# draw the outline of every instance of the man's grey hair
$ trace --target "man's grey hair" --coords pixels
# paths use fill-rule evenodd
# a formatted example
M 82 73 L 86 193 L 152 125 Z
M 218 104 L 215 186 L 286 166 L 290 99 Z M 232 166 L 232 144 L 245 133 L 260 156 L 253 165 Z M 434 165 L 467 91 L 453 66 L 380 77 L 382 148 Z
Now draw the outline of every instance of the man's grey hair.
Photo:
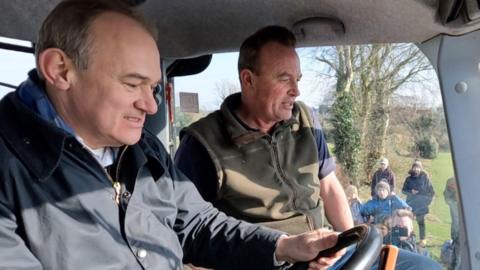
M 37 68 L 37 72 L 41 75 L 38 69 L 38 64 L 39 55 L 45 50 L 49 48 L 57 48 L 62 50 L 73 62 L 78 69 L 87 69 L 89 61 L 89 53 L 91 49 L 93 38 L 90 34 L 90 27 L 93 21 L 100 15 L 106 12 L 115 12 L 126 16 L 136 21 L 157 41 L 157 33 L 155 28 L 138 12 L 121 0 L 64 0 L 52 10 L 44 21 L 40 29 L 36 46 L 35 55 Z

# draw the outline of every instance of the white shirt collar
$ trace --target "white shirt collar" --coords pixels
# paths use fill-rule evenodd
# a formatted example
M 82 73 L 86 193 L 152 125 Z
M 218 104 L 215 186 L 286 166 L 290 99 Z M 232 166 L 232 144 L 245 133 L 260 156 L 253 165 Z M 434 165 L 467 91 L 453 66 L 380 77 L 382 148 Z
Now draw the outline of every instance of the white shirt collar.
M 76 138 L 92 155 L 104 168 L 109 166 L 113 164 L 115 160 L 115 158 L 118 152 L 118 148 L 116 147 L 105 147 L 94 149 L 90 148 L 89 146 L 85 144 L 83 139 L 81 137 L 77 136 L 76 137 Z

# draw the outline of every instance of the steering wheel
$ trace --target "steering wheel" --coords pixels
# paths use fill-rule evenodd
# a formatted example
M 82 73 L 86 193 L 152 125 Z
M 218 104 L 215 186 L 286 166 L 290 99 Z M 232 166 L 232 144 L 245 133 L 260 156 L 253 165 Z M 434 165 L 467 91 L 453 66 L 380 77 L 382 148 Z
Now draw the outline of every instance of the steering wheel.
M 346 270 L 365 270 L 370 269 L 379 256 L 383 242 L 383 237 L 377 228 L 373 225 L 361 224 L 339 234 L 337 242 L 333 247 L 320 251 L 315 260 L 321 257 L 329 256 L 342 249 L 351 245 L 356 244 L 355 251 L 344 265 L 339 269 Z M 297 262 L 289 269 L 300 270 L 304 270 L 308 269 L 308 262 Z

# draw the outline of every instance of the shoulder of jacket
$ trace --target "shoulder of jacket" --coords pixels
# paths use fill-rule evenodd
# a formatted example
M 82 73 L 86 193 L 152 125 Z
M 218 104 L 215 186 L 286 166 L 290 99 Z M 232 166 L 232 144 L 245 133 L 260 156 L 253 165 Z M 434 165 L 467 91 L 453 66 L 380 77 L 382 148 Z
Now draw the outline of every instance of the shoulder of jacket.
M 298 105 L 298 106 L 300 117 L 304 117 L 307 119 L 310 126 L 314 126 L 313 111 L 310 107 L 301 101 L 295 101 L 296 105 Z
M 158 137 L 149 131 L 145 129 L 143 133 L 143 135 L 140 141 L 139 142 L 140 146 L 148 153 L 149 151 L 153 151 L 153 154 L 159 158 L 161 160 L 165 159 L 168 155 L 168 153 L 161 141 L 158 138 Z
M 298 125 L 294 124 L 292 130 L 298 130 L 298 128 L 309 128 L 313 136 L 316 144 L 317 142 L 324 143 L 324 135 L 320 121 L 316 115 L 312 108 L 300 101 L 296 101 L 295 105 L 296 112 L 294 112 L 294 118 L 298 121 Z
M 422 176 L 423 176 L 423 177 L 428 179 L 429 178 L 429 174 L 427 172 L 423 171 L 419 174 Z
M 4 166 L 3 162 L 4 162 L 9 159 L 13 158 L 17 158 L 11 148 L 12 146 L 8 144 L 8 143 L 0 134 L 0 166 Z
M 7 181 L 16 181 L 10 176 L 12 172 L 20 170 L 24 170 L 28 173 L 28 170 L 23 164 L 20 159 L 3 138 L 0 135 L 0 182 L 3 183 Z
M 192 123 L 187 127 L 181 130 L 184 131 L 188 131 L 193 129 L 196 130 L 204 130 L 211 129 L 215 123 L 217 125 L 221 124 L 223 120 L 224 122 L 222 114 L 220 110 L 217 110 L 205 116 Z

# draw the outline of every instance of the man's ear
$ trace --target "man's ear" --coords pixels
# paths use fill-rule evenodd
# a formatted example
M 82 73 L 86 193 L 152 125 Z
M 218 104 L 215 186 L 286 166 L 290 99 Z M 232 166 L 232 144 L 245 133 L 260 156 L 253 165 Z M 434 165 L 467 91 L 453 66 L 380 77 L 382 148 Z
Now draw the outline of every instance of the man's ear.
M 251 70 L 247 69 L 242 69 L 244 70 L 241 70 L 239 75 L 242 87 L 242 88 L 245 87 L 249 88 L 253 87 L 253 73 Z
M 46 82 L 51 85 L 60 90 L 69 90 L 71 82 L 70 74 L 73 70 L 74 66 L 72 61 L 70 59 L 61 49 L 55 48 L 49 48 L 40 53 L 38 61 L 38 65 L 41 73 Z

